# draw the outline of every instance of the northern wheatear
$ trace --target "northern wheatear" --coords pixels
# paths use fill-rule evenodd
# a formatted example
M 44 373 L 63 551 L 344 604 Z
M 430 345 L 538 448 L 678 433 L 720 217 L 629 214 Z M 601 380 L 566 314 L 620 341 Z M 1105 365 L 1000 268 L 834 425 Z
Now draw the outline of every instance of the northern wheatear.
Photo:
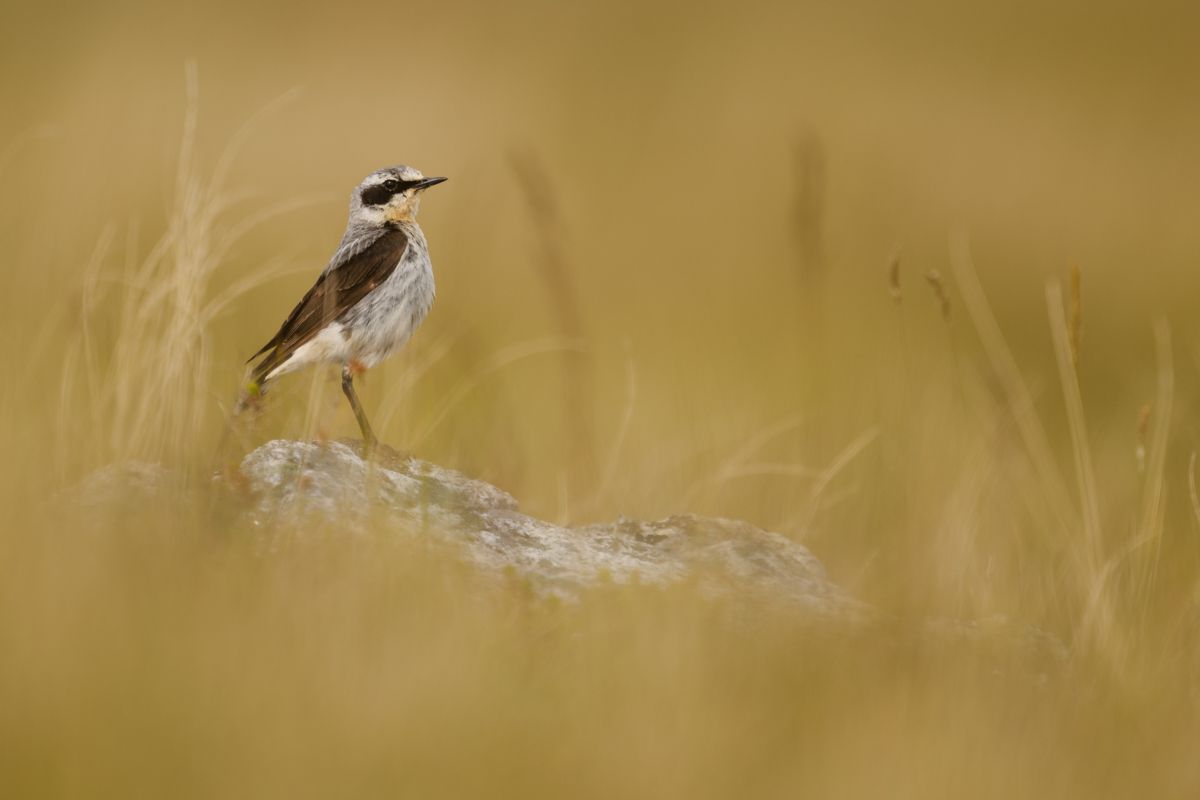
M 248 396 L 260 395 L 268 383 L 281 375 L 314 364 L 340 364 L 343 390 L 352 408 L 367 446 L 373 447 L 377 441 L 354 389 L 352 378 L 382 361 L 406 343 L 428 313 L 434 299 L 435 285 L 425 237 L 415 220 L 422 191 L 447 179 L 443 177 L 426 178 L 416 169 L 403 165 L 382 169 L 366 177 L 351 195 L 348 225 L 338 249 L 313 286 L 292 311 L 274 337 L 248 360 L 260 359 L 252 370 Z

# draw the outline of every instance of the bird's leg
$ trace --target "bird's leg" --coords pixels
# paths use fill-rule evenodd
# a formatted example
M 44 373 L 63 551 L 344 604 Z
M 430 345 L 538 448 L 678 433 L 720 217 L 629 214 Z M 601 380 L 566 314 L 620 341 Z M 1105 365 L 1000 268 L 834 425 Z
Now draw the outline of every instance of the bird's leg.
M 366 450 L 373 450 L 379 442 L 369 423 L 357 396 L 353 384 L 354 372 L 349 364 L 342 367 L 342 388 L 352 408 L 364 439 Z

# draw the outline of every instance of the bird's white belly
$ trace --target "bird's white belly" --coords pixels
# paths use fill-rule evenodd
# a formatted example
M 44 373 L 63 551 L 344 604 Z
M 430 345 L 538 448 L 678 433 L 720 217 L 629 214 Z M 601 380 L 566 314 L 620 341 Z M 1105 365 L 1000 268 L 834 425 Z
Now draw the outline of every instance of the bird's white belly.
M 425 314 L 418 311 L 406 297 L 394 300 L 390 307 L 384 302 L 370 303 L 350 330 L 348 345 L 349 359 L 364 369 L 373 367 L 406 343 Z

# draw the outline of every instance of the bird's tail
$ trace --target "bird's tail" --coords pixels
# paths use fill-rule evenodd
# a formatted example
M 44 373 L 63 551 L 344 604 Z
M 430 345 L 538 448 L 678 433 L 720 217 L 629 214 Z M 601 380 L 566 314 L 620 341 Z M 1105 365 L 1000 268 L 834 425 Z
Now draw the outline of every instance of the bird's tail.
M 250 370 L 243 393 L 252 397 L 259 397 L 264 393 L 271 373 L 285 361 L 290 354 L 284 352 L 283 348 L 276 342 L 272 340 L 247 360 L 247 364 L 257 361 Z

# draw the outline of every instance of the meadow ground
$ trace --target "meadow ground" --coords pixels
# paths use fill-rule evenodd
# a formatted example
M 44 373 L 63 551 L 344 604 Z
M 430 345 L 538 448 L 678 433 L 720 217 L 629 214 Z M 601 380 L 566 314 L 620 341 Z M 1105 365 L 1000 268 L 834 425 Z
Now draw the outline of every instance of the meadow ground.
M 0 41 L 0 249 L 4 263 L 0 414 L 0 793 L 5 796 L 866 797 L 1192 797 L 1200 787 L 1200 546 L 1196 399 L 1200 157 L 1200 77 L 1188 9 L 1162 2 L 1132 18 L 1108 4 L 855 4 L 561 4 L 526 0 L 496 8 L 469 4 L 162 9 L 139 2 L 8 9 Z M 770 611 L 748 626 L 694 588 L 599 587 L 575 605 L 540 602 L 519 585 L 481 589 L 477 576 L 444 552 L 382 535 L 347 542 L 330 530 L 267 553 L 226 515 L 210 475 L 267 438 L 350 436 L 355 424 L 328 374 L 286 378 L 245 441 L 224 434 L 243 366 L 323 266 L 343 228 L 345 196 L 363 174 L 397 160 L 449 177 L 421 210 L 440 286 L 434 311 L 408 351 L 367 376 L 362 396 L 384 441 L 500 485 L 539 517 L 573 523 L 689 511 L 745 519 L 806 544 L 840 584 L 881 612 L 871 630 L 830 636 Z M 70 504 L 70 487 L 102 465 L 131 460 L 168 464 L 180 482 L 161 502 L 98 517 Z M 1026 625 L 1063 641 L 1068 660 L 1050 671 L 1014 667 L 992 653 L 942 646 L 928 621 Z

